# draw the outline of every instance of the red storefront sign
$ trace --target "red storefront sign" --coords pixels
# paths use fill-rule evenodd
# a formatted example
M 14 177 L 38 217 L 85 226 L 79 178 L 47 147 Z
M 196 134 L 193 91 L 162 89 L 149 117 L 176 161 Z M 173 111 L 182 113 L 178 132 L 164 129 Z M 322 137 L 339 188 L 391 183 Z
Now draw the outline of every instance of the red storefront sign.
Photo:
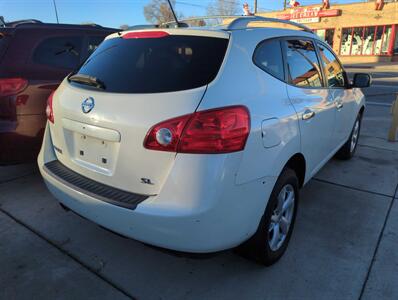
M 291 13 L 277 15 L 279 19 L 288 20 L 295 19 L 293 20 L 300 19 L 314 18 L 327 17 L 332 17 L 339 16 L 341 15 L 341 11 L 340 9 L 336 9 L 322 10 L 319 8 L 296 8 L 291 10 Z

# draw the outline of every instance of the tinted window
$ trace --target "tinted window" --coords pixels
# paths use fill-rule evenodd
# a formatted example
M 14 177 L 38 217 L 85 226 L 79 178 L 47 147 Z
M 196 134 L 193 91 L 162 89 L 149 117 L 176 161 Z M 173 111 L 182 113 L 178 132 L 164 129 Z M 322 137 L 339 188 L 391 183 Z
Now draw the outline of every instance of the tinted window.
M 319 63 L 317 57 L 314 45 L 311 41 L 301 40 L 287 40 L 286 43 L 286 57 L 288 76 L 289 83 L 297 86 L 308 87 L 322 87 L 322 80 Z
M 284 69 L 280 41 L 275 39 L 267 40 L 261 43 L 257 48 L 254 54 L 254 61 L 256 65 L 265 71 L 276 77 L 281 80 L 284 80 Z
M 8 38 L 2 34 L 0 32 L 0 60 L 3 54 L 4 54 L 8 44 L 8 39 L 10 38 Z
M 97 48 L 99 45 L 104 39 L 104 37 L 102 36 L 91 36 L 89 37 L 88 38 L 87 52 L 88 54 L 87 56 L 91 55 Z
M 122 93 L 152 93 L 167 92 L 191 89 L 206 85 L 214 79 L 217 74 L 223 60 L 228 43 L 228 39 L 192 36 L 171 35 L 163 38 L 144 38 L 132 39 L 114 38 L 105 40 L 81 67 L 78 73 L 95 77 L 104 83 L 106 91 Z
M 69 69 L 75 68 L 79 65 L 81 57 L 82 43 L 82 37 L 55 37 L 44 40 L 36 49 L 33 56 L 33 60 L 37 63 L 57 67 Z
M 327 82 L 329 87 L 345 87 L 345 76 L 344 71 L 342 67 L 333 53 L 325 47 L 321 45 L 318 45 L 320 52 L 321 61 L 322 61 Z

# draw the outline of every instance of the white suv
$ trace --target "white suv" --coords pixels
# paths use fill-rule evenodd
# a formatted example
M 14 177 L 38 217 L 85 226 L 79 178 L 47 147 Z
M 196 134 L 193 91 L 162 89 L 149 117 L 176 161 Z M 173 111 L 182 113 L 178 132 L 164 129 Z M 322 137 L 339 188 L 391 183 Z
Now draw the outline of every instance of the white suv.
M 110 35 L 76 72 L 68 76 L 49 99 L 47 108 L 48 122 L 38 163 L 48 188 L 64 206 L 110 230 L 146 243 L 179 251 L 203 253 L 217 251 L 238 246 L 241 252 L 268 266 L 279 259 L 286 249 L 293 227 L 298 206 L 299 190 L 334 155 L 347 159 L 355 153 L 364 105 L 364 96 L 358 87 L 369 86 L 370 76 L 358 73 L 351 84 L 334 52 L 313 33 L 283 28 L 251 28 L 246 26 L 253 20 L 267 20 L 257 17 L 243 17 L 235 20 L 226 28 L 209 30 L 189 29 L 157 29 L 123 32 Z

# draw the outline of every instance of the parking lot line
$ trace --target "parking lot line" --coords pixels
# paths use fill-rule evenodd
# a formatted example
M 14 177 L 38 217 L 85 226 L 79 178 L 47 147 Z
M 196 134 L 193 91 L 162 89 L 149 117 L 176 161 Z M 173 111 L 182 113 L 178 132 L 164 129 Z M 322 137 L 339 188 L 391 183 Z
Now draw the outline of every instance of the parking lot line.
M 377 245 L 375 249 L 371 263 L 365 280 L 363 284 L 359 299 L 362 299 L 368 286 L 369 279 L 375 263 L 376 261 L 376 257 L 378 256 L 379 252 L 379 248 L 382 240 L 385 233 L 386 226 L 388 221 L 390 221 L 390 217 L 392 209 L 397 199 L 393 196 L 388 210 L 386 216 L 383 226 L 378 239 Z M 395 191 L 395 195 L 397 195 L 398 191 L 398 184 Z M 391 263 L 393 263 L 392 260 Z

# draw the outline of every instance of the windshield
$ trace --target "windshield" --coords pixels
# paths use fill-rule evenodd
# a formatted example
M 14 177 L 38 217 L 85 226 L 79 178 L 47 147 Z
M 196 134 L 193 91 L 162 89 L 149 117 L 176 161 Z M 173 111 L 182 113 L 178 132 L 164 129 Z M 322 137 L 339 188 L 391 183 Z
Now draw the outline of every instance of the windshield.
M 161 38 L 143 38 L 125 39 L 118 37 L 104 41 L 75 74 L 93 78 L 102 82 L 106 92 L 127 93 L 154 93 L 178 91 L 196 88 L 206 85 L 214 79 L 222 63 L 229 40 L 221 38 L 194 36 L 169 35 Z M 73 84 L 83 85 L 74 81 Z

